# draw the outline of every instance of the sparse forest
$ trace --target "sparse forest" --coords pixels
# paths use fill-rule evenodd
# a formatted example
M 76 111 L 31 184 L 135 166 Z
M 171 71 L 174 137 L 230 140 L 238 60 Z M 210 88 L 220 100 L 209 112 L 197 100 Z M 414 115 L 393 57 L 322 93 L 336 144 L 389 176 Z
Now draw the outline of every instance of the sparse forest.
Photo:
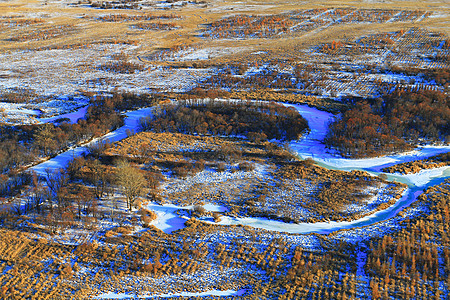
M 450 97 L 444 93 L 437 91 L 429 91 L 407 92 L 401 90 L 369 102 L 356 102 L 354 108 L 344 112 L 340 118 L 330 126 L 329 132 L 325 142 L 330 147 L 338 149 L 342 155 L 357 157 L 376 156 L 388 153 L 403 151 L 410 149 L 421 141 L 436 142 L 449 142 L 450 136 Z

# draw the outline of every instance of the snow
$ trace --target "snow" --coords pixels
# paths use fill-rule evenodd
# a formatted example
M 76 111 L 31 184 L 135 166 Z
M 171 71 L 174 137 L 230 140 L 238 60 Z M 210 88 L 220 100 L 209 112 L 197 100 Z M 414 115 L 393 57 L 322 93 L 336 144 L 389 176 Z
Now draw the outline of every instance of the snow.
M 177 54 L 174 58 L 174 60 L 181 61 L 182 61 L 205 60 L 216 57 L 218 57 L 226 55 L 233 54 L 243 49 L 239 48 L 232 48 L 217 47 L 213 48 L 207 48 L 196 50 L 190 53 L 188 52 L 190 51 L 182 51 L 178 53 Z
M 192 206 L 183 207 L 170 204 L 161 205 L 153 203 L 149 203 L 151 204 L 146 205 L 146 209 L 154 211 L 157 215 L 157 219 L 152 221 L 150 224 L 168 234 L 185 227 L 184 223 L 185 223 L 186 219 L 182 218 L 176 214 L 176 211 L 182 209 L 191 209 Z
M 11 75 L 0 80 L 0 90 L 28 89 L 39 95 L 50 96 L 78 95 L 81 90 L 92 92 L 112 92 L 116 89 L 120 91 L 125 90 L 129 92 L 142 93 L 150 88 L 168 91 L 185 91 L 193 88 L 199 79 L 203 78 L 211 72 L 207 69 L 168 69 L 149 65 L 145 70 L 132 74 L 124 74 L 100 70 L 100 66 L 111 62 L 111 57 L 115 54 L 122 52 L 129 55 L 131 62 L 139 63 L 138 57 L 134 53 L 138 46 L 117 44 L 106 44 L 100 45 L 94 44 L 85 48 L 73 49 L 56 49 L 36 51 L 16 51 L 9 53 L 0 54 L 0 69 L 2 73 Z
M 17 123 L 28 124 L 32 124 L 37 122 L 36 119 L 40 112 L 34 109 L 30 109 L 27 104 L 17 103 L 12 103 L 0 102 L 0 122 L 5 123 L 9 123 L 13 124 Z
M 109 292 L 96 297 L 93 299 L 123 299 L 134 298 L 139 297 L 139 299 L 144 299 L 160 297 L 162 298 L 185 297 L 196 297 L 217 296 L 221 297 L 230 296 L 240 296 L 244 294 L 246 290 L 242 289 L 237 291 L 233 290 L 227 290 L 223 291 L 217 290 L 212 290 L 204 292 L 197 292 L 199 293 L 191 292 L 169 293 L 164 294 L 152 295 L 138 295 L 140 296 L 130 294 Z
M 105 135 L 100 139 L 96 139 L 92 141 L 81 147 L 79 147 L 69 150 L 58 155 L 57 156 L 37 165 L 29 169 L 34 171 L 40 175 L 46 175 L 46 169 L 54 170 L 61 168 L 65 168 L 67 165 L 73 158 L 81 156 L 88 151 L 88 146 L 99 142 L 100 140 L 105 141 L 113 142 L 121 140 L 127 137 L 127 130 L 134 131 L 138 130 L 139 122 L 139 118 L 147 116 L 151 114 L 152 108 L 145 108 L 134 111 L 131 111 L 126 113 L 125 125 L 114 131 Z
M 222 225 L 237 225 L 250 226 L 255 228 L 259 228 L 271 231 L 284 232 L 295 234 L 304 234 L 315 233 L 324 234 L 343 229 L 349 229 L 366 225 L 373 224 L 377 222 L 382 221 L 393 216 L 397 211 L 399 204 L 403 204 L 409 198 L 409 193 L 406 193 L 401 200 L 394 205 L 388 208 L 357 220 L 339 222 L 335 221 L 310 223 L 289 223 L 261 218 L 247 217 L 242 218 L 236 217 L 222 216 L 221 221 L 217 223 L 211 222 L 206 222 L 208 223 Z
M 101 295 L 94 298 L 95 299 L 127 299 L 132 297 L 133 296 L 124 293 L 120 293 L 108 292 L 110 293 L 105 293 Z
M 413 184 L 418 187 L 422 187 L 428 184 L 433 178 L 444 177 L 445 177 L 446 171 L 450 171 L 450 167 L 449 166 L 445 166 L 439 168 L 423 170 L 417 173 L 404 175 L 396 173 L 394 174 L 396 175 L 407 179 Z
M 226 212 L 227 210 L 227 208 L 223 206 L 214 204 L 206 204 L 202 206 L 208 211 L 213 212 Z
M 251 177 L 264 178 L 267 174 L 266 168 L 260 164 L 254 164 L 254 170 L 249 172 L 241 170 L 232 172 L 229 168 L 226 172 L 218 172 L 211 169 L 206 169 L 192 176 L 185 178 L 176 178 L 169 181 L 165 182 L 161 185 L 162 195 L 164 196 L 167 192 L 172 193 L 176 192 L 180 192 L 188 190 L 193 186 L 206 183 L 212 183 L 233 182 L 234 180 L 245 179 L 251 176 Z
M 88 108 L 88 106 L 84 106 L 73 112 L 68 113 L 60 115 L 47 118 L 39 118 L 38 120 L 43 123 L 54 122 L 58 119 L 65 118 L 71 119 L 70 120 L 71 123 L 76 123 L 78 119 L 83 118 L 84 118 L 85 115 Z
M 83 117 L 87 108 L 83 107 L 87 105 L 87 99 L 83 97 L 74 97 L 70 98 L 66 97 L 58 97 L 54 98 L 51 98 L 45 101 L 40 101 L 28 103 L 14 103 L 0 102 L 0 122 L 13 125 L 22 124 L 35 124 L 41 122 L 52 122 L 57 119 L 66 117 L 71 119 L 72 122 L 76 122 L 77 118 Z M 55 115 L 54 117 L 43 117 L 46 116 L 52 116 Z M 72 110 L 74 112 L 65 113 Z
M 193 205 L 185 206 L 180 206 L 172 204 L 165 204 L 161 205 L 156 203 L 151 202 L 144 206 L 145 208 L 155 212 L 157 216 L 157 219 L 152 221 L 150 224 L 161 230 L 166 233 L 170 234 L 174 231 L 184 228 L 185 226 L 184 224 L 188 217 L 180 217 L 176 212 L 179 210 L 193 210 Z M 227 211 L 227 208 L 219 205 L 209 203 L 202 206 L 208 211 L 213 212 L 223 212 Z
M 300 114 L 307 120 L 311 131 L 299 140 L 291 142 L 289 145 L 302 159 L 311 158 L 318 162 L 322 163 L 328 167 L 343 170 L 351 170 L 360 169 L 378 172 L 385 167 L 401 163 L 425 158 L 450 151 L 450 146 L 430 145 L 422 146 L 408 152 L 372 158 L 356 159 L 350 159 L 342 157 L 325 148 L 323 141 L 327 133 L 328 123 L 334 121 L 334 116 L 330 113 L 313 108 L 306 105 L 290 104 L 284 104 L 287 106 L 291 106 L 297 109 Z

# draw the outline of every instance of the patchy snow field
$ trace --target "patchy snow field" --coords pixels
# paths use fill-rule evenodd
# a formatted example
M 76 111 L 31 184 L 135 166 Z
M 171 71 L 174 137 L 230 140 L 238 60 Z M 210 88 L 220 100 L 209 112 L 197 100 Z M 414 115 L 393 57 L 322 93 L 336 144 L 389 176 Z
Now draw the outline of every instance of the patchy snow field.
M 162 184 L 160 188 L 162 193 L 161 196 L 166 196 L 167 194 L 186 191 L 191 189 L 194 185 L 211 184 L 216 185 L 214 184 L 226 183 L 234 181 L 243 180 L 250 178 L 258 178 L 263 179 L 267 174 L 266 168 L 262 165 L 256 164 L 254 170 L 250 172 L 240 171 L 231 172 L 230 170 L 223 172 L 218 172 L 211 170 L 205 170 L 198 173 L 193 176 L 185 178 L 178 178 L 172 179 Z M 234 188 L 237 186 L 230 186 L 228 188 Z
M 273 231 L 295 234 L 305 234 L 314 233 L 325 234 L 344 229 L 352 229 L 364 226 L 375 224 L 379 222 L 387 220 L 397 214 L 401 210 L 416 200 L 417 195 L 410 190 L 409 190 L 405 192 L 403 197 L 390 207 L 384 210 L 379 211 L 354 221 L 349 221 L 337 222 L 333 221 L 329 222 L 305 223 L 289 223 L 261 218 L 246 217 L 244 218 L 223 216 L 220 222 L 214 224 L 225 225 L 241 225 Z M 204 221 L 212 224 L 214 222 Z
M 164 294 L 150 295 L 142 294 L 144 295 L 137 295 L 122 293 L 116 293 L 112 292 L 103 294 L 94 298 L 95 299 L 127 299 L 139 297 L 139 299 L 147 299 L 159 297 L 164 298 L 187 297 L 199 297 L 216 296 L 220 297 L 233 296 L 240 296 L 244 294 L 246 290 L 237 290 L 239 291 L 231 290 L 227 290 L 223 291 L 217 290 L 211 290 L 209 291 L 196 293 L 192 292 L 168 293 Z
M 233 54 L 243 50 L 242 48 L 220 47 L 214 47 L 210 48 L 183 50 L 175 53 L 167 60 L 172 61 L 189 61 L 202 60 L 206 60 L 217 57 Z
M 52 122 L 60 118 L 69 118 L 73 124 L 78 118 L 83 117 L 87 109 L 87 99 L 83 97 L 76 97 L 72 98 L 64 97 L 58 97 L 58 98 L 37 103 L 14 103 L 0 102 L 0 122 L 12 125 L 21 124 L 34 124 L 42 122 Z
M 145 69 L 132 74 L 119 73 L 100 69 L 101 66 L 114 61 L 112 55 L 123 53 L 130 55 L 129 62 L 142 63 L 132 55 L 137 46 L 105 44 L 103 45 L 91 45 L 86 48 L 56 50 L 22 51 L 0 54 L 0 71 L 7 72 L 8 76 L 0 78 L 0 91 L 6 92 L 21 89 L 29 90 L 40 96 L 58 97 L 57 100 L 35 104 L 21 105 L 17 104 L 0 103 L 0 109 L 4 108 L 7 113 L 4 115 L 0 115 L 1 121 L 17 124 L 26 123 L 35 123 L 34 117 L 41 111 L 48 115 L 63 114 L 83 106 L 83 102 L 68 101 L 67 96 L 77 96 L 81 91 L 96 92 L 111 92 L 115 90 L 139 93 L 149 92 L 150 90 L 175 91 L 180 92 L 192 89 L 198 80 L 208 75 L 211 70 L 203 69 L 167 69 L 150 65 L 144 65 Z
M 73 112 L 58 115 L 53 117 L 43 118 L 39 118 L 38 120 L 43 123 L 55 122 L 60 119 L 69 119 L 71 124 L 72 123 L 77 123 L 78 119 L 80 119 L 84 118 L 88 108 L 88 106 L 84 106 L 80 108 Z
M 40 112 L 34 109 L 30 109 L 29 105 L 25 104 L 21 104 L 0 102 L 0 122 L 8 124 L 18 124 L 16 123 L 25 124 L 33 124 L 38 122 L 36 118 L 39 116 Z

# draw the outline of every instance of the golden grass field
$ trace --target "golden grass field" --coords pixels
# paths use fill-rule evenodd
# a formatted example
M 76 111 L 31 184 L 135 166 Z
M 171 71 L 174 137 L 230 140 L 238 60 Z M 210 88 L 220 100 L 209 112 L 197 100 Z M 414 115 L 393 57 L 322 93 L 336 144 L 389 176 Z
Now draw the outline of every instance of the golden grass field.
M 30 28 L 2 28 L 0 46 L 0 52 L 19 49 L 33 49 L 42 47 L 72 45 L 105 41 L 123 40 L 138 43 L 139 47 L 135 51 L 137 55 L 144 55 L 158 48 L 168 48 L 178 45 L 188 45 L 205 44 L 205 41 L 197 36 L 199 28 L 206 24 L 232 14 L 277 14 L 299 9 L 326 8 L 385 9 L 422 10 L 432 12 L 432 17 L 416 23 L 360 24 L 342 26 L 327 28 L 293 38 L 272 40 L 253 40 L 207 41 L 208 47 L 227 47 L 242 48 L 253 51 L 284 48 L 288 43 L 302 44 L 307 46 L 312 43 L 327 42 L 344 38 L 354 37 L 376 32 L 397 30 L 401 27 L 421 26 L 430 30 L 449 34 L 450 6 L 447 1 L 306 1 L 297 3 L 290 1 L 251 1 L 244 4 L 236 4 L 230 1 L 207 1 L 207 5 L 197 5 L 165 10 L 157 9 L 131 10 L 123 9 L 105 10 L 92 8 L 80 5 L 72 5 L 78 1 L 6 1 L 0 3 L 0 17 L 11 16 L 18 16 L 22 19 L 42 18 L 45 23 L 34 26 L 29 26 L 38 28 L 46 26 L 68 25 L 77 28 L 76 32 L 49 40 L 18 43 L 12 43 L 7 40 L 22 30 L 26 31 Z M 154 15 L 177 14 L 181 19 L 170 21 L 182 27 L 176 30 L 166 32 L 152 31 L 138 31 L 128 28 L 127 23 L 99 22 L 94 19 L 103 14 L 126 14 L 133 15 L 150 14 Z

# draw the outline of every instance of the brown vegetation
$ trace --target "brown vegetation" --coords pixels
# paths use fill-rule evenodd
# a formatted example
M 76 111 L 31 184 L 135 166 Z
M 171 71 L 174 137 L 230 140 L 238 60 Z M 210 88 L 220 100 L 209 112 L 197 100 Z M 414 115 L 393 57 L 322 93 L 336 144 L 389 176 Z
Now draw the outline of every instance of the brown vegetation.
M 131 26 L 133 29 L 148 30 L 173 30 L 178 28 L 180 26 L 178 26 L 174 23 L 166 23 L 158 22 L 156 23 L 138 23 Z
M 205 30 L 204 36 L 217 39 L 224 38 L 257 38 L 280 37 L 282 34 L 311 31 L 322 26 L 341 26 L 345 24 L 356 23 L 375 23 L 398 22 L 413 21 L 421 17 L 428 17 L 430 14 L 423 11 L 410 11 L 370 9 L 337 8 L 328 10 L 324 9 L 297 10 L 284 14 L 259 16 L 253 15 L 236 15 L 224 18 L 210 24 Z
M 141 15 L 119 14 L 110 14 L 108 15 L 104 15 L 99 17 L 98 20 L 105 22 L 115 22 L 146 21 L 151 21 L 157 19 L 177 19 L 182 18 L 179 16 L 174 14 L 160 15 L 145 14 Z
M 306 120 L 301 117 L 295 109 L 286 107 L 280 104 L 259 102 L 239 102 L 235 103 L 220 101 L 209 100 L 201 101 L 193 100 L 167 105 L 155 112 L 153 116 L 141 119 L 140 123 L 142 130 L 152 130 L 158 132 L 179 132 L 191 134 L 195 133 L 202 135 L 208 134 L 219 135 L 245 135 L 249 138 L 264 140 L 269 139 L 290 140 L 299 138 L 300 136 L 308 127 Z
M 450 138 L 448 134 L 450 130 L 448 121 L 450 116 L 449 96 L 444 93 L 436 91 L 421 91 L 415 92 L 397 91 L 384 97 L 373 100 L 371 104 L 363 102 L 357 103 L 355 107 L 345 112 L 342 117 L 330 125 L 329 132 L 325 142 L 331 147 L 338 149 L 342 155 L 356 157 L 375 156 L 383 154 L 411 149 L 421 139 L 428 141 L 443 141 L 448 142 Z
M 58 25 L 60 26 L 55 26 L 33 30 L 28 32 L 18 34 L 10 38 L 11 41 L 19 42 L 23 42 L 36 41 L 46 40 L 59 37 L 73 33 L 76 31 L 75 27 L 68 25 Z
M 403 174 L 408 174 L 420 172 L 421 170 L 432 169 L 446 166 L 450 165 L 450 152 L 445 153 L 430 157 L 426 159 L 412 161 L 399 164 L 388 167 L 382 169 L 383 172 L 390 173 L 395 173 L 397 172 Z
M 338 221 L 348 221 L 361 218 L 366 215 L 385 208 L 396 202 L 401 196 L 406 186 L 399 184 L 387 184 L 379 179 L 361 171 L 355 171 L 349 172 L 330 170 L 317 166 L 311 161 L 305 161 L 282 164 L 277 171 L 277 178 L 275 187 L 266 186 L 260 194 L 262 198 L 257 199 L 262 206 L 255 206 L 255 211 L 270 213 L 271 209 L 264 209 L 264 206 L 270 207 L 274 205 L 280 209 L 271 215 L 283 215 L 286 219 L 298 222 L 306 220 L 312 222 L 327 220 Z M 277 197 L 278 193 L 285 196 Z
M 367 272 L 379 286 L 379 293 L 385 297 L 403 298 L 414 297 L 423 294 L 440 300 L 441 291 L 438 283 L 448 284 L 450 260 L 448 229 L 449 225 L 449 193 L 450 184 L 448 180 L 440 185 L 429 188 L 419 197 L 419 201 L 414 203 L 413 207 L 428 207 L 429 211 L 421 212 L 419 216 L 412 219 L 405 219 L 403 223 L 403 229 L 392 236 L 385 236 L 375 244 L 370 245 L 369 254 L 366 265 Z

